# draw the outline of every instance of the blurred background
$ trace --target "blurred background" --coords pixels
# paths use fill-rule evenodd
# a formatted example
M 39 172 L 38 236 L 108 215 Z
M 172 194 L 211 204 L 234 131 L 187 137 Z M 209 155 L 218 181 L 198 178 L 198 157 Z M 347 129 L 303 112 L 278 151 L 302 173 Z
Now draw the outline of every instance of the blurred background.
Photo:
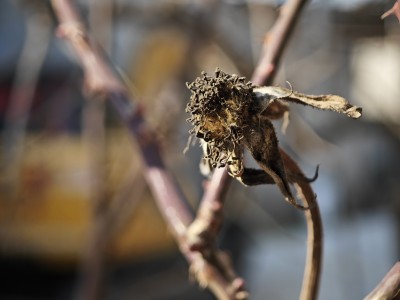
M 0 290 L 0 299 L 136 299 L 140 300 L 213 299 L 212 295 L 189 280 L 186 260 L 182 258 L 163 221 L 143 178 L 136 147 L 108 103 L 85 100 L 82 71 L 72 49 L 56 36 L 56 19 L 49 3 L 43 0 L 2 0 L 0 6 Z M 363 117 L 356 121 L 334 113 L 291 105 L 291 120 L 285 136 L 281 132 L 281 122 L 275 123 L 281 145 L 296 159 L 310 177 L 319 163 L 320 167 L 319 179 L 312 184 L 320 203 L 325 230 L 325 250 L 320 299 L 359 299 L 368 294 L 399 258 L 400 201 L 400 26 L 394 16 L 381 21 L 379 16 L 393 6 L 394 1 L 362 0 L 316 0 L 309 2 L 287 48 L 275 84 L 285 86 L 288 80 L 295 90 L 311 94 L 336 94 L 346 97 L 353 104 L 363 107 Z M 275 20 L 284 1 L 252 0 L 191 1 L 187 0 L 154 1 L 134 0 L 80 0 L 77 5 L 92 33 L 108 54 L 126 83 L 144 107 L 147 119 L 158 132 L 166 162 L 183 189 L 191 207 L 195 210 L 202 193 L 203 178 L 197 168 L 202 154 L 197 144 L 183 155 L 188 136 L 185 107 L 190 96 L 184 82 L 193 81 L 203 69 L 212 75 L 217 66 L 226 72 L 250 77 L 259 56 L 266 33 Z M 227 197 L 226 220 L 220 240 L 221 247 L 231 253 L 238 274 L 246 279 L 252 299 L 297 299 L 301 287 L 306 247 L 306 230 L 303 214 L 287 204 L 275 186 L 244 187 L 234 182 Z

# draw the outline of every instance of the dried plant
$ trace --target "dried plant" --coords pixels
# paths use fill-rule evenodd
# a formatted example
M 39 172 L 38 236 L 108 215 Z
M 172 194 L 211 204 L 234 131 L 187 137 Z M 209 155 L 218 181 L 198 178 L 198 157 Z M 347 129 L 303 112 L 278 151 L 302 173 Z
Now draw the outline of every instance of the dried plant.
M 296 174 L 287 174 L 280 152 L 278 142 L 271 120 L 283 116 L 284 108 L 279 111 L 270 109 L 272 104 L 278 101 L 298 103 L 320 109 L 336 111 L 355 119 L 361 117 L 361 108 L 349 104 L 344 98 L 334 95 L 322 95 L 316 96 L 303 94 L 280 87 L 257 87 L 243 77 L 227 74 L 217 69 L 213 78 L 204 73 L 188 86 L 192 93 L 186 111 L 192 115 L 188 120 L 194 126 L 189 132 L 202 140 L 204 147 L 204 162 L 209 164 L 214 168 L 228 166 L 229 173 L 246 185 L 273 183 L 277 185 L 287 201 L 298 208 L 305 209 L 303 205 L 297 203 L 289 187 L 289 183 Z M 245 168 L 243 160 L 244 148 L 248 149 L 262 170 L 257 170 Z M 286 107 L 284 104 L 278 107 Z
M 204 73 L 188 86 L 192 94 L 187 110 L 191 115 L 190 121 L 194 127 L 190 132 L 202 141 L 205 150 L 204 161 L 214 168 L 227 167 L 230 175 L 246 185 L 269 184 L 277 184 L 288 202 L 301 209 L 310 208 L 304 211 L 307 224 L 307 257 L 300 300 L 316 299 L 318 290 L 322 261 L 322 222 L 315 196 L 309 182 L 317 178 L 317 174 L 312 178 L 306 178 L 295 161 L 280 148 L 271 120 L 282 118 L 287 115 L 289 110 L 288 103 L 293 102 L 321 109 L 343 113 L 352 118 L 360 118 L 361 108 L 353 106 L 341 97 L 333 95 L 312 96 L 299 93 L 286 88 L 267 86 L 256 86 L 272 82 L 281 55 L 306 0 L 290 0 L 286 5 L 273 28 L 251 82 L 247 82 L 245 78 L 227 74 L 217 69 L 215 78 Z M 76 51 L 85 74 L 87 93 L 97 99 L 106 99 L 110 101 L 129 129 L 138 146 L 143 164 L 143 173 L 160 209 L 183 254 L 189 263 L 191 273 L 202 287 L 208 287 L 218 299 L 247 299 L 248 295 L 243 279 L 237 276 L 226 253 L 218 249 L 216 239 L 223 221 L 224 194 L 231 180 L 223 168 L 217 169 L 207 186 L 196 216 L 189 211 L 177 184 L 163 162 L 159 144 L 154 131 L 147 123 L 139 106 L 131 105 L 134 100 L 100 49 L 91 37 L 75 9 L 73 2 L 66 0 L 51 0 L 60 24 L 57 33 L 66 39 Z M 251 169 L 244 167 L 243 156 L 245 149 L 249 150 L 262 169 Z M 304 206 L 296 201 L 289 187 L 290 183 L 294 185 Z

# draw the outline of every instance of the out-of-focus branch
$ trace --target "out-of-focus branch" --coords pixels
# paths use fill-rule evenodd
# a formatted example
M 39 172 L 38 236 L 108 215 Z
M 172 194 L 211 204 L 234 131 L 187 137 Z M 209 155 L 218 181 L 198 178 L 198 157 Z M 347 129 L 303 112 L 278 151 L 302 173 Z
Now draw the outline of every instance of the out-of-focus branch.
M 142 158 L 145 177 L 163 215 L 178 243 L 181 250 L 191 265 L 194 274 L 201 285 L 210 288 L 219 299 L 243 299 L 246 295 L 243 288 L 243 281 L 235 276 L 230 272 L 231 268 L 226 266 L 230 263 L 217 251 L 207 259 L 197 251 L 192 251 L 186 240 L 186 229 L 193 219 L 173 178 L 166 169 L 161 157 L 157 140 L 155 134 L 145 121 L 142 110 L 135 106 L 127 90 L 106 59 L 103 53 L 90 38 L 71 1 L 67 0 L 52 0 L 52 4 L 60 23 L 58 30 L 59 35 L 69 41 L 77 54 L 85 73 L 85 86 L 89 95 L 101 95 L 103 99 L 109 100 L 117 111 L 122 120 L 126 123 L 135 140 Z
M 273 27 L 266 36 L 261 57 L 253 74 L 251 81 L 257 85 L 271 85 L 274 79 L 281 58 L 288 41 L 295 26 L 299 16 L 307 1 L 308 0 L 289 0 L 281 9 L 279 16 Z
M 91 211 L 90 233 L 89 234 L 86 252 L 82 264 L 82 273 L 81 286 L 77 298 L 83 300 L 98 300 L 105 290 L 105 281 L 107 261 L 107 251 L 110 238 L 109 231 L 113 220 L 109 217 L 110 211 L 109 206 L 110 200 L 107 182 L 106 157 L 105 105 L 103 101 L 94 97 L 88 97 L 83 112 L 83 136 L 86 143 L 89 156 L 90 171 Z M 110 44 L 112 28 L 112 11 L 111 7 L 112 1 L 95 2 L 90 2 L 89 7 L 89 23 L 91 28 L 97 28 L 97 33 L 103 33 L 101 41 L 104 48 L 110 50 Z M 98 19 L 103 18 L 101 25 Z
M 372 292 L 365 297 L 364 300 L 391 300 L 398 299 L 400 295 L 400 262 L 397 262 L 390 270 Z
M 2 140 L 2 152 L 1 166 L 3 176 L 1 182 L 8 193 L 7 197 L 13 197 L 18 190 L 18 186 L 20 167 L 20 160 L 23 155 L 25 132 L 33 99 L 41 68 L 47 51 L 51 33 L 51 24 L 48 11 L 44 3 L 39 3 L 31 7 L 27 4 L 24 8 L 27 15 L 26 22 L 26 36 L 23 48 L 19 59 L 17 63 L 16 72 L 11 93 L 8 107 L 6 111 L 4 129 Z
M 323 229 L 321 217 L 318 204 L 316 200 L 316 196 L 307 180 L 302 180 L 305 176 L 297 164 L 285 151 L 281 149 L 280 152 L 285 165 L 285 169 L 292 173 L 300 175 L 296 181 L 295 177 L 293 182 L 298 192 L 298 196 L 309 209 L 304 211 L 306 217 L 307 229 L 308 233 L 307 240 L 307 254 L 301 294 L 299 299 L 304 300 L 312 300 L 317 298 L 319 286 L 320 276 L 322 265 L 323 243 Z
M 105 221 L 107 213 L 108 195 L 106 180 L 106 149 L 104 115 L 104 103 L 97 101 L 99 99 L 88 99 L 83 112 L 83 133 L 84 139 L 87 145 L 87 152 L 89 153 L 90 187 L 91 216 L 90 231 L 86 252 L 82 264 L 82 273 L 81 288 L 79 292 L 78 299 L 83 300 L 94 300 L 99 298 L 103 291 L 104 285 L 105 265 L 108 240 L 107 236 L 105 232 L 108 226 Z
M 382 15 L 381 18 L 382 19 L 383 19 L 391 15 L 395 15 L 399 22 L 400 24 L 400 0 L 397 0 L 393 7 Z

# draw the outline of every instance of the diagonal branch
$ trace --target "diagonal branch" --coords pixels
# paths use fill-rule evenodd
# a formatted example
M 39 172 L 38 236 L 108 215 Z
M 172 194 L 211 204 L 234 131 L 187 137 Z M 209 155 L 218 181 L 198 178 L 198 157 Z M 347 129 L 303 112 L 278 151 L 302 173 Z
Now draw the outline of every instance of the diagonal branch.
M 280 14 L 273 27 L 267 35 L 265 41 L 262 55 L 253 74 L 251 81 L 257 85 L 271 85 L 273 81 L 278 68 L 279 63 L 287 44 L 302 10 L 308 0 L 288 0 L 285 5 L 281 9 Z
M 134 105 L 133 100 L 130 96 L 128 91 L 107 60 L 105 55 L 90 37 L 71 0 L 52 0 L 52 4 L 59 21 L 58 34 L 69 42 L 76 52 L 85 74 L 85 86 L 88 96 L 110 101 L 130 131 L 136 142 L 143 162 L 144 175 L 159 207 L 174 236 L 178 243 L 180 249 L 187 259 L 196 278 L 202 286 L 207 287 L 220 299 L 245 299 L 248 295 L 244 290 L 242 279 L 236 277 L 231 270 L 230 263 L 224 254 L 217 251 L 212 251 L 211 255 L 206 258 L 197 251 L 192 251 L 186 239 L 186 229 L 194 218 L 188 209 L 175 181 L 164 165 L 160 152 L 158 143 L 154 132 L 144 120 L 142 109 Z
M 382 280 L 373 291 L 364 298 L 364 300 L 390 299 L 398 299 L 400 292 L 400 262 L 397 262 L 390 270 L 385 276 Z
M 400 0 L 397 0 L 396 2 L 391 9 L 384 13 L 381 17 L 381 19 L 383 19 L 391 15 L 395 15 L 397 19 L 399 22 L 400 24 Z

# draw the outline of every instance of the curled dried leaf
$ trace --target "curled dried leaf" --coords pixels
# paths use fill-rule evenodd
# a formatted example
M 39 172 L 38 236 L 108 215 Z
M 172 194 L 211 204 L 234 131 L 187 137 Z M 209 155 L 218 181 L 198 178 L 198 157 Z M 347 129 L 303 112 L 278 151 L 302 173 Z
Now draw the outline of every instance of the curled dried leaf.
M 301 205 L 296 203 L 296 201 L 291 191 L 281 155 L 280 154 L 278 142 L 273 125 L 268 119 L 264 118 L 259 124 L 256 119 L 250 128 L 245 133 L 244 143 L 246 147 L 262 169 L 267 174 L 271 177 L 284 196 L 286 201 L 301 209 L 306 209 Z
M 277 98 L 283 101 L 291 102 L 305 105 L 324 110 L 329 110 L 345 114 L 350 117 L 356 119 L 361 117 L 362 112 L 362 108 L 352 105 L 344 98 L 336 95 L 308 95 L 284 88 L 282 87 L 269 86 L 256 88 L 254 90 L 260 100 L 264 102 L 263 106 L 267 109 L 270 104 L 270 102 Z

